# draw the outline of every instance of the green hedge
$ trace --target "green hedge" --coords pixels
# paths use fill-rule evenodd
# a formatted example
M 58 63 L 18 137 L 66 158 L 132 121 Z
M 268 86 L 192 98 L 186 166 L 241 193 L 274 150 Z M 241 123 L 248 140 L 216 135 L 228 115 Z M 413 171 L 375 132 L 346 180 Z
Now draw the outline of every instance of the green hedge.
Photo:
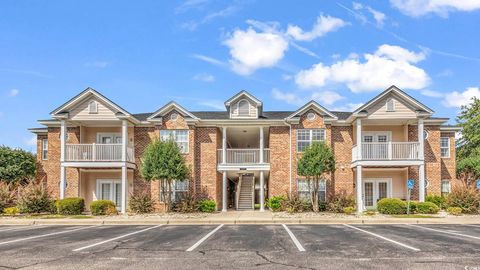
M 114 202 L 109 200 L 96 200 L 98 201 L 94 201 L 90 204 L 90 208 L 92 215 L 110 215 L 117 214 L 116 206 Z
M 58 214 L 67 215 L 80 215 L 84 211 L 85 205 L 84 200 L 83 198 L 71 197 L 73 198 L 68 198 L 56 201 L 56 206 L 57 212 Z
M 406 214 L 407 210 L 407 203 L 397 198 L 385 198 L 380 200 L 377 204 L 377 211 L 382 214 L 396 215 L 397 214 Z
M 267 207 L 273 211 L 274 212 L 281 211 L 282 209 L 282 202 L 286 200 L 286 197 L 284 196 L 274 196 L 270 198 L 268 198 L 266 203 Z
M 199 210 L 202 212 L 210 213 L 215 211 L 216 209 L 216 202 L 213 200 L 208 199 L 204 199 L 200 201 L 199 200 L 198 207 L 199 205 Z
M 446 207 L 446 198 L 438 195 L 428 195 L 426 198 L 425 202 L 431 202 L 433 203 L 441 209 L 445 209 Z
M 415 213 L 424 214 L 436 214 L 438 213 L 440 209 L 435 203 L 431 202 L 420 202 L 416 204 L 416 209 Z

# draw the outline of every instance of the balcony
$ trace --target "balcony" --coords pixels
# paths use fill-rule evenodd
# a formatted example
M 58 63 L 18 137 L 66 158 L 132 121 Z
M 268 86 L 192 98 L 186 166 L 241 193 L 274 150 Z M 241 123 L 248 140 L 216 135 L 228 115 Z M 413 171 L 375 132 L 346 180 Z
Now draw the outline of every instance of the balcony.
M 401 160 L 405 161 L 414 160 L 420 160 L 419 151 L 420 144 L 417 142 L 382 142 L 384 143 L 375 142 L 373 143 L 361 143 L 361 156 L 358 152 L 358 147 L 359 146 L 355 145 L 352 150 L 352 162 L 361 160 L 370 161 L 380 161 Z
M 66 144 L 66 154 L 65 161 L 70 162 L 122 162 L 122 144 Z M 127 147 L 127 162 L 135 162 L 134 151 L 132 147 Z
M 260 153 L 261 149 L 226 149 L 226 162 L 223 161 L 222 149 L 218 149 L 217 156 L 217 160 L 218 164 L 228 164 L 234 165 L 239 164 L 243 165 L 258 164 L 262 164 L 269 163 L 269 153 L 270 153 L 269 149 L 263 149 L 263 163 L 259 161 L 261 160 Z

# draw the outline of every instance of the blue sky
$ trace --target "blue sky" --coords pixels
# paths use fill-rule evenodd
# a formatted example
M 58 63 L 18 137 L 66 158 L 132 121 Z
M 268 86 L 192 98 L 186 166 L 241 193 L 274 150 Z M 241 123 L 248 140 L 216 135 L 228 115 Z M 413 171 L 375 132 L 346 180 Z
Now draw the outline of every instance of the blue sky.
M 34 151 L 33 136 L 26 128 L 39 126 L 36 120 L 49 118 L 49 112 L 87 87 L 93 87 L 132 113 L 154 111 L 172 99 L 191 110 L 222 110 L 223 101 L 244 88 L 264 101 L 264 110 L 294 110 L 312 98 L 331 110 L 351 110 L 368 100 L 390 85 L 395 84 L 436 111 L 436 116 L 455 118 L 460 105 L 467 103 L 472 96 L 480 96 L 480 57 L 478 27 L 480 23 L 480 1 L 431 0 L 413 1 L 231 1 L 197 0 L 175 1 L 99 1 L 30 1 L 9 0 L 0 2 L 0 135 L 0 144 Z

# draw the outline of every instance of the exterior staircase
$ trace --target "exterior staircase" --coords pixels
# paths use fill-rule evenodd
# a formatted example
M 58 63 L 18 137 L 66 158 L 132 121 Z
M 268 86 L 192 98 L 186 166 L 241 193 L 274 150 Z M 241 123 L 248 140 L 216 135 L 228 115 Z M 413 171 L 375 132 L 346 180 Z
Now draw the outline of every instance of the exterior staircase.
M 237 210 L 253 210 L 254 208 L 254 202 L 253 204 L 254 195 L 253 190 L 254 192 L 254 178 L 253 174 L 248 176 L 244 175 L 240 181 L 239 182 L 239 193 L 237 199 Z

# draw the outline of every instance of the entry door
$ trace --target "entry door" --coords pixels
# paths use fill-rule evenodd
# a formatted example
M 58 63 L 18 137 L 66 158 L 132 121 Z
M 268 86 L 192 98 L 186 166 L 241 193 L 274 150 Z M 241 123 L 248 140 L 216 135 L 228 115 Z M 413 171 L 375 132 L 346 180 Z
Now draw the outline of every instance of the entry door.
M 121 207 L 122 200 L 121 199 L 121 180 L 107 180 L 101 179 L 103 180 L 97 180 L 97 199 L 102 200 L 109 200 L 113 201 L 116 205 L 119 210 Z
M 99 133 L 97 137 L 97 143 L 102 144 L 120 144 L 122 143 L 122 139 L 121 134 L 113 133 Z
M 391 186 L 391 179 L 369 179 L 364 181 L 364 188 L 363 192 L 364 196 L 364 204 L 367 209 L 371 209 L 376 208 L 378 201 L 384 198 L 391 198 L 391 191 L 390 193 Z
M 376 132 L 372 133 L 365 133 L 363 136 L 363 142 L 368 144 L 362 145 L 363 155 L 366 159 L 388 159 L 389 155 L 388 156 L 389 151 L 388 146 L 389 148 L 388 142 L 391 141 L 390 134 L 387 132 Z

